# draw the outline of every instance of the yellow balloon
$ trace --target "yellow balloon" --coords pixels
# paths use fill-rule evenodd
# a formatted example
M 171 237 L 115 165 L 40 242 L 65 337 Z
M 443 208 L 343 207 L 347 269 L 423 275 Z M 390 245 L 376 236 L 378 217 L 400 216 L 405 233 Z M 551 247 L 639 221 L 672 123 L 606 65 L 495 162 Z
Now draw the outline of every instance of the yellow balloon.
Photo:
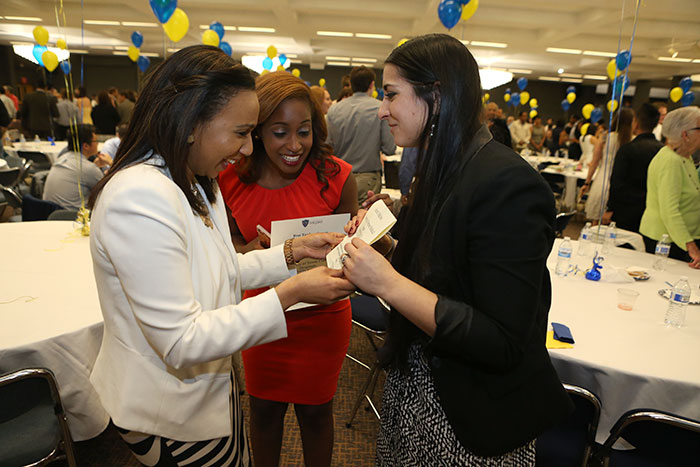
M 300 77 L 300 70 L 296 68 L 295 67 L 292 71 L 293 76 L 298 77 Z
M 610 79 L 613 80 L 616 76 L 620 76 L 622 73 L 622 71 L 617 69 L 616 61 L 617 60 L 613 59 L 607 64 L 607 73 Z
M 267 49 L 267 56 L 271 59 L 275 58 L 277 55 L 277 50 L 275 46 L 274 45 L 270 45 Z
M 504 97 L 503 98 L 505 102 L 509 102 L 509 101 L 511 97 L 511 95 L 509 94 L 504 94 Z
M 490 99 L 490 95 L 488 92 L 484 94 L 484 98 L 486 102 L 487 101 Z
M 534 118 L 538 114 L 537 110 L 532 109 L 529 113 L 530 118 Z
M 181 8 L 176 8 L 170 19 L 166 23 L 162 25 L 168 37 L 174 42 L 178 42 L 187 34 L 189 27 L 189 20 L 187 15 Z
M 326 83 L 326 82 L 325 78 L 321 78 L 319 81 L 319 85 L 322 87 L 324 87 Z
M 615 112 L 617 109 L 619 105 L 617 101 L 610 99 L 607 104 L 607 108 L 609 112 Z
M 140 55 L 140 49 L 132 45 L 128 47 L 127 53 L 128 57 L 134 62 L 138 61 L 137 60 Z
M 530 95 L 528 91 L 522 91 L 520 94 L 520 101 L 523 105 L 527 103 L 529 101 L 530 97 Z
M 61 39 L 58 39 L 56 43 L 57 47 L 63 50 L 65 50 L 67 47 L 66 41 L 64 39 L 60 38 Z
M 581 126 L 580 131 L 581 135 L 583 136 L 587 134 L 587 131 L 590 125 L 589 123 L 585 123 Z
M 531 98 L 529 104 L 531 107 L 536 107 L 538 106 L 538 102 L 536 98 Z
M 582 109 L 582 114 L 585 119 L 590 119 L 591 113 L 594 109 L 595 108 L 593 104 L 587 103 L 589 104 L 584 105 Z
M 42 61 L 44 65 L 49 72 L 53 72 L 58 65 L 58 58 L 54 52 L 46 50 L 48 51 L 43 52 L 42 57 Z
M 479 5 L 479 0 L 472 0 L 462 7 L 462 12 L 461 19 L 465 21 L 469 19 L 473 16 L 477 9 Z
M 410 39 L 406 38 L 402 38 L 397 44 L 397 48 L 398 47 L 402 45 L 408 41 Z
M 206 45 L 215 46 L 213 47 L 218 47 L 220 39 L 218 35 L 214 30 L 209 29 L 204 31 L 202 35 L 202 43 Z
M 279 65 L 278 64 L 277 71 L 285 71 L 285 69 L 283 65 Z
M 682 98 L 683 94 L 683 89 L 679 87 L 675 87 L 671 89 L 670 93 L 670 97 L 671 101 L 675 103 L 679 101 Z
M 372 96 L 372 97 L 376 99 L 378 97 L 378 93 L 376 89 L 374 91 L 373 89 Z
M 33 30 L 33 35 L 36 41 L 39 45 L 44 46 L 48 43 L 49 35 L 47 29 L 42 26 L 36 26 Z
M 261 73 L 261 75 L 266 75 L 264 74 L 270 73 L 270 70 L 264 69 Z
M 575 101 L 576 97 L 576 94 L 573 92 L 571 92 L 567 94 L 566 99 L 569 104 L 571 104 Z

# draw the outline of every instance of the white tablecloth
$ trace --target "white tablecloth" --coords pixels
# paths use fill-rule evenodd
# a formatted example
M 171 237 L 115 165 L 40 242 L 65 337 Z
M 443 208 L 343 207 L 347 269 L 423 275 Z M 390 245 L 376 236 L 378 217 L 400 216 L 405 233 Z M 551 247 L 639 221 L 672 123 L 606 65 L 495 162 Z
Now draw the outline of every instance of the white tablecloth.
M 0 288 L 0 374 L 24 367 L 46 367 L 53 371 L 56 377 L 73 439 L 77 441 L 93 438 L 106 428 L 109 418 L 88 378 L 101 345 L 103 325 L 93 273 L 88 237 L 82 237 L 75 231 L 73 222 L 67 221 L 0 223 L 2 259 L 0 266 L 2 281 Z
M 523 157 L 535 168 L 540 164 L 545 162 L 556 163 L 556 165 L 551 165 L 542 170 L 542 173 L 564 176 L 565 185 L 562 197 L 563 204 L 567 209 L 574 208 L 576 204 L 577 186 L 577 180 L 585 180 L 587 176 L 587 170 L 576 170 L 578 162 L 573 160 L 548 156 L 527 155 Z
M 47 155 L 53 165 L 58 157 L 58 155 L 67 145 L 67 141 L 58 141 L 53 145 L 47 141 L 42 141 L 37 143 L 33 142 L 18 143 L 20 142 L 13 143 L 13 147 L 4 147 L 5 151 L 14 156 L 19 156 L 18 151 L 34 151 L 41 152 Z
M 663 322 L 668 301 L 658 295 L 658 290 L 667 287 L 665 281 L 675 283 L 681 275 L 687 275 L 695 294 L 700 283 L 700 271 L 689 268 L 686 263 L 670 260 L 666 272 L 651 269 L 653 255 L 614 247 L 602 265 L 620 267 L 639 266 L 648 268 L 651 278 L 647 281 L 624 284 L 588 281 L 581 275 L 560 278 L 553 273 L 556 262 L 556 254 L 560 240 L 556 240 L 548 265 L 552 275 L 552 304 L 549 317 L 551 322 L 558 322 L 569 326 L 576 342 L 573 349 L 550 350 L 550 355 L 562 381 L 587 388 L 599 396 L 602 402 L 602 411 L 597 440 L 603 442 L 614 422 L 626 411 L 635 408 L 650 408 L 664 410 L 695 419 L 700 419 L 700 306 L 687 306 L 685 326 L 679 329 L 667 327 Z M 633 311 L 624 311 L 617 308 L 617 288 L 634 289 L 640 293 Z M 576 255 L 578 242 L 574 242 L 573 260 L 584 269 L 590 267 L 592 261 Z

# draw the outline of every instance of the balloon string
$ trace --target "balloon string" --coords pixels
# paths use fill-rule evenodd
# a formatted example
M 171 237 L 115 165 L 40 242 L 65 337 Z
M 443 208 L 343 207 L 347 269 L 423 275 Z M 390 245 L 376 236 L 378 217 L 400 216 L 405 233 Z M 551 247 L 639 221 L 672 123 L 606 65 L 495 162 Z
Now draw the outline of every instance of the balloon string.
M 608 177 L 608 170 L 612 171 L 612 167 L 608 167 L 609 158 L 611 157 L 610 150 L 610 142 L 612 130 L 612 122 L 614 112 L 610 112 L 608 128 L 608 136 L 606 139 L 606 145 L 603 170 L 603 180 L 600 205 L 599 210 L 597 234 L 599 237 L 604 213 L 607 208 L 607 198 L 606 194 L 609 187 L 610 181 Z M 622 103 L 624 92 L 624 85 L 627 79 L 630 64 L 628 63 L 621 83 L 619 95 L 619 110 L 616 128 L 618 148 L 619 148 L 619 133 L 620 117 L 622 110 Z M 639 11 L 641 0 L 636 0 L 636 7 L 632 33 L 630 37 L 630 44 L 628 52 L 630 53 L 630 59 L 639 16 Z M 617 61 L 615 58 L 615 67 L 611 100 L 615 102 L 616 98 L 618 75 Z M 625 4 L 623 0 L 622 12 L 620 23 L 620 32 L 618 42 L 617 58 L 620 52 L 622 36 L 622 29 L 624 18 L 624 12 Z M 612 105 L 610 109 L 615 109 Z
M 35 300 L 39 298 L 37 297 L 30 296 L 26 295 L 23 295 L 25 296 L 20 296 L 8 301 L 0 301 L 0 305 L 3 305 L 10 304 L 17 301 L 21 299 L 25 299 L 24 302 L 27 303 Z

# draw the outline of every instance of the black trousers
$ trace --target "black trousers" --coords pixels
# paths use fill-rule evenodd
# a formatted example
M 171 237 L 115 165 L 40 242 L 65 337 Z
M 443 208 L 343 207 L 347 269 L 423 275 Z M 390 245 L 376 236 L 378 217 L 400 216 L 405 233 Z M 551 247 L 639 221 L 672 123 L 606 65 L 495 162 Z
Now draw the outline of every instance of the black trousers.
M 670 258 L 687 262 L 690 262 L 691 258 L 687 251 L 683 250 L 674 243 L 672 241 L 669 256 Z M 653 254 L 655 253 L 655 248 L 658 241 L 650 238 L 646 236 L 642 235 L 645 244 L 646 252 Z M 696 239 L 695 241 L 696 245 L 698 242 Z

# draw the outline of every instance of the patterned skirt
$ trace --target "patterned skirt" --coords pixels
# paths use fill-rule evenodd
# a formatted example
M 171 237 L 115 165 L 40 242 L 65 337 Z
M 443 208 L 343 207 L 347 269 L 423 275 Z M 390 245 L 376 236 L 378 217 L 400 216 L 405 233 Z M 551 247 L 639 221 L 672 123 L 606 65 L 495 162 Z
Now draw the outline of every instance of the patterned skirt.
M 409 373 L 405 374 L 398 370 L 392 370 L 388 373 L 383 394 L 381 424 L 377 442 L 376 462 L 378 466 L 453 466 L 512 467 L 535 466 L 535 440 L 525 445 L 503 455 L 491 457 L 481 457 L 467 450 L 458 440 L 448 421 L 445 413 L 439 402 L 429 367 L 422 352 L 420 345 L 416 344 L 409 349 Z

